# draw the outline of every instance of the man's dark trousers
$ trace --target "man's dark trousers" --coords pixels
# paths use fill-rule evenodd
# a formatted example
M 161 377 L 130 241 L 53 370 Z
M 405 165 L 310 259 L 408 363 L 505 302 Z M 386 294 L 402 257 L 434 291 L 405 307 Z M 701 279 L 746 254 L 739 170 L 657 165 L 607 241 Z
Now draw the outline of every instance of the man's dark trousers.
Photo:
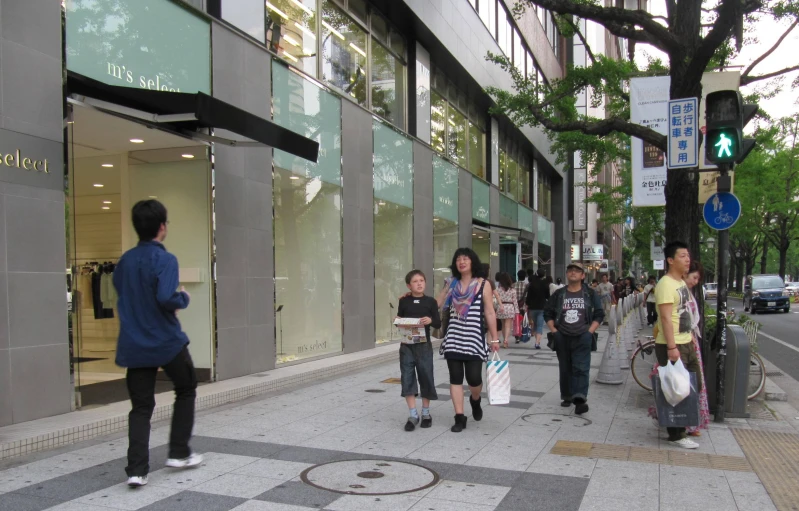
M 586 401 L 588 392 L 592 341 L 592 334 L 587 331 L 579 336 L 566 336 L 559 332 L 556 333 L 556 351 L 559 363 L 561 399 L 578 403 Z
M 646 302 L 647 312 L 647 324 L 651 325 L 655 324 L 658 318 L 656 306 L 656 303 L 652 302 Z
M 155 406 L 155 390 L 157 367 L 147 368 L 128 368 L 126 378 L 127 386 L 132 405 L 129 415 L 129 440 L 127 476 L 146 476 L 149 472 L 149 440 L 151 426 L 150 422 Z M 189 442 L 193 428 L 197 381 L 195 369 L 188 349 L 185 345 L 181 352 L 162 368 L 174 385 L 175 397 L 169 444 L 169 458 L 182 459 L 190 456 Z

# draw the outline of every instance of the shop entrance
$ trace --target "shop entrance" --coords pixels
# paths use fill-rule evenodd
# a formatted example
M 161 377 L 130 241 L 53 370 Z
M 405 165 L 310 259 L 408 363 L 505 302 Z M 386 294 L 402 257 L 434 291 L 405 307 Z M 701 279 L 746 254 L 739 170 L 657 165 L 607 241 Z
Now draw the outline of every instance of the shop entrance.
M 130 210 L 137 201 L 155 197 L 167 207 L 169 224 L 165 247 L 178 257 L 180 265 L 180 282 L 191 295 L 191 307 L 179 313 L 181 323 L 191 341 L 190 350 L 201 382 L 211 380 L 213 363 L 212 339 L 213 327 L 211 253 L 211 171 L 208 146 L 179 136 L 89 108 L 70 105 L 70 123 L 68 129 L 68 181 L 66 195 L 67 212 L 70 351 L 77 406 L 85 408 L 128 399 L 124 377 L 126 371 L 115 364 L 116 347 L 119 325 L 115 291 L 112 283 L 114 268 L 121 255 L 138 242 L 130 217 Z M 171 390 L 171 383 L 159 375 L 156 392 Z

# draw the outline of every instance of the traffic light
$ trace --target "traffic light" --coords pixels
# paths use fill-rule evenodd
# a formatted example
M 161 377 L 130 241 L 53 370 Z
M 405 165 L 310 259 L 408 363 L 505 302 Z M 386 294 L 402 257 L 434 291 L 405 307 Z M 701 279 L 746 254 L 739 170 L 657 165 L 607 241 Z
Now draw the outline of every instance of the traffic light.
M 755 143 L 754 139 L 744 139 L 743 134 L 743 128 L 754 116 L 757 111 L 757 105 L 744 105 L 740 93 L 736 90 L 724 90 L 708 93 L 706 101 L 706 113 L 707 125 L 705 147 L 706 159 L 710 162 L 717 164 L 741 163 L 751 151 Z

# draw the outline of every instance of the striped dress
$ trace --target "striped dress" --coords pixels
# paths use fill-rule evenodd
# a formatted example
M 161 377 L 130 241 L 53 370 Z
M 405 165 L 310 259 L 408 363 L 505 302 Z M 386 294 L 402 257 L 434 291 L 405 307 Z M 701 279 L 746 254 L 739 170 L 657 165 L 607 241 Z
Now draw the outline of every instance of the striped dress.
M 442 351 L 446 359 L 459 360 L 488 360 L 489 352 L 483 333 L 481 311 L 482 293 L 478 293 L 469 309 L 465 320 L 459 318 L 453 309 L 451 313 L 443 346 Z M 486 282 L 485 289 L 490 293 L 490 287 Z

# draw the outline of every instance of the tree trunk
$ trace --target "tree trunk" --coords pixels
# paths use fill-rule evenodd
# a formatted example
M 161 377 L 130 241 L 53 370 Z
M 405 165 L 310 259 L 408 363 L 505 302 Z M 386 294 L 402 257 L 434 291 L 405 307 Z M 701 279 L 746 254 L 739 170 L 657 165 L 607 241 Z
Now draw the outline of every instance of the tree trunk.
M 765 240 L 760 262 L 760 274 L 767 274 L 768 251 L 769 245 L 768 240 Z
M 781 278 L 785 279 L 787 263 L 787 253 L 790 247 L 790 243 L 783 243 L 779 250 L 779 274 Z
M 745 261 L 742 259 L 738 261 L 737 268 L 735 287 L 736 292 L 742 292 L 742 285 L 744 274 Z

